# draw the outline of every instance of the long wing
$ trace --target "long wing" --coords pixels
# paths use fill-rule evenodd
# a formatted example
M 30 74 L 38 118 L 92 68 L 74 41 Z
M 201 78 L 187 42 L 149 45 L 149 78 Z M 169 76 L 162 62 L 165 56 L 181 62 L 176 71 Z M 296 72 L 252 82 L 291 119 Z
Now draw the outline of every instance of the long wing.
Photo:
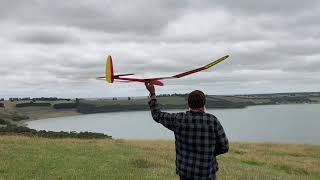
M 168 77 L 163 77 L 149 78 L 144 80 L 157 80 L 168 79 L 179 78 L 192 74 L 208 69 L 217 64 L 223 61 L 229 57 L 229 55 L 226 55 L 202 67 L 195 69 L 185 72 L 172 76 Z

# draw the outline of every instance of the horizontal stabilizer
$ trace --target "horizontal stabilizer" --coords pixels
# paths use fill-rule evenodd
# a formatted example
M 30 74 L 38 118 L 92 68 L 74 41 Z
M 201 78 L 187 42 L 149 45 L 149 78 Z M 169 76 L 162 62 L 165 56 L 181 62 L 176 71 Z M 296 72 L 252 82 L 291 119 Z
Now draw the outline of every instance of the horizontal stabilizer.
M 120 75 L 115 75 L 112 77 L 117 78 L 123 76 L 128 76 L 133 75 L 135 74 L 118 74 Z M 107 77 L 105 76 L 101 76 L 97 77 L 94 78 L 98 79 L 104 79 Z
M 95 80 L 101 80 L 105 81 L 105 78 L 101 79 L 103 78 L 95 78 Z
M 105 76 L 101 76 L 99 77 L 94 77 L 97 79 L 105 79 Z
M 131 73 L 129 74 L 124 74 L 114 75 L 114 77 L 126 76 L 135 75 Z

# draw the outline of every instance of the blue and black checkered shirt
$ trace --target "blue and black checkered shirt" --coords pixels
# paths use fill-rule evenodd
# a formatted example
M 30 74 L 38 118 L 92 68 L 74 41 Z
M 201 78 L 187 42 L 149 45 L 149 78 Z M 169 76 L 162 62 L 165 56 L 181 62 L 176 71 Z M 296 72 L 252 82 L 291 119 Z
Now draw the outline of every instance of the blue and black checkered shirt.
M 216 160 L 216 156 L 225 153 L 229 150 L 229 143 L 223 128 L 217 118 L 213 115 L 208 113 L 188 111 L 185 113 L 171 113 L 161 112 L 156 99 L 150 99 L 149 104 L 153 119 L 167 128 L 173 131 L 175 136 L 176 154 L 176 174 L 192 179 L 206 180 L 209 179 L 214 179 L 216 171 L 218 170 L 218 164 Z

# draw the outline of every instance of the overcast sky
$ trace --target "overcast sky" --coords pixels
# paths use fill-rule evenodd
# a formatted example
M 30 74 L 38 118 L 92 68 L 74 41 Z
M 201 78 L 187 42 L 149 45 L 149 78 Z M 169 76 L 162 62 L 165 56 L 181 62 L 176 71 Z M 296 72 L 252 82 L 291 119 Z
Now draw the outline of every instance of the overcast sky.
M 66 1 L 58 0 L 1 0 L 0 15 L 0 97 L 39 97 L 43 96 L 72 97 L 93 97 L 136 96 L 147 95 L 144 85 L 139 83 L 109 84 L 89 78 L 104 74 L 106 55 L 111 54 L 114 61 L 115 73 L 136 73 L 135 77 L 149 77 L 163 75 L 171 75 L 204 65 L 228 53 L 231 57 L 226 61 L 205 72 L 198 73 L 182 79 L 164 81 L 165 86 L 157 88 L 157 93 L 188 93 L 197 88 L 208 94 L 236 94 L 311 91 L 320 91 L 320 1 L 314 0 L 303 1 L 299 0 L 245 0 L 237 1 L 225 0 L 191 1 L 160 0 L 122 1 L 92 0 L 88 1 L 70 0 Z

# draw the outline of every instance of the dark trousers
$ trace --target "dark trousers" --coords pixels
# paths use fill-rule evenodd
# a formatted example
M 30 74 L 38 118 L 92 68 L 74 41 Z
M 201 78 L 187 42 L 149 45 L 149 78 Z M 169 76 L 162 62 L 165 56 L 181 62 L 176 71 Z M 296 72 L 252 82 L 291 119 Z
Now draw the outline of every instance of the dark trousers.
M 180 180 L 194 180 L 183 176 L 180 176 Z M 216 176 L 215 173 L 212 179 L 209 180 L 216 180 Z

